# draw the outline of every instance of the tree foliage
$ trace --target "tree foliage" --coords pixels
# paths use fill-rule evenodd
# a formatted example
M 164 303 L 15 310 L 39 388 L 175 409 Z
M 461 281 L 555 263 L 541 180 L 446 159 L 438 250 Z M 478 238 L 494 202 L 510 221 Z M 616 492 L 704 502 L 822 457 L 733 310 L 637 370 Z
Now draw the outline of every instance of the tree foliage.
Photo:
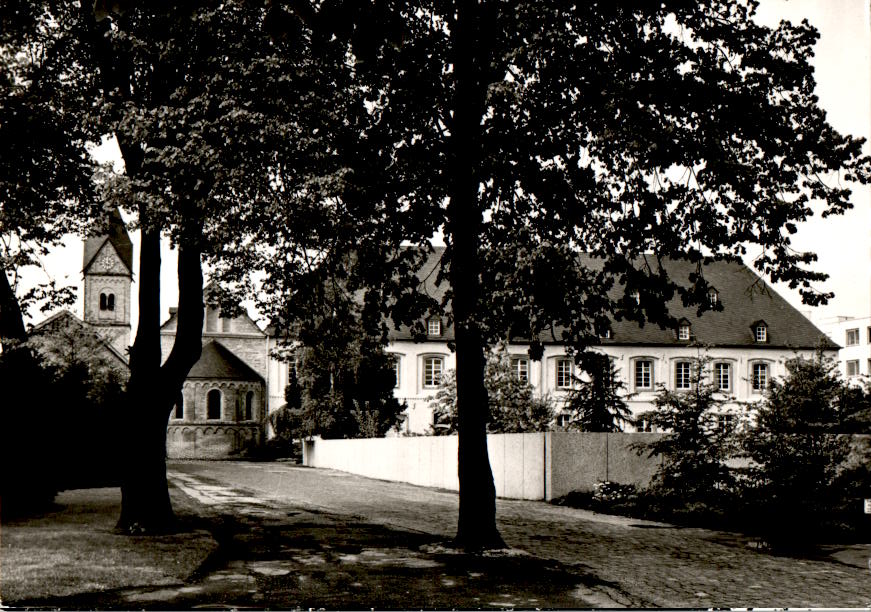
M 335 299 L 331 301 L 331 307 L 318 318 L 313 327 L 300 336 L 300 346 L 296 352 L 300 396 L 300 412 L 299 437 L 321 436 L 326 438 L 379 437 L 398 425 L 405 406 L 394 398 L 395 376 L 392 360 L 377 337 L 367 333 L 360 317 L 360 307 L 352 300 Z
M 489 414 L 486 428 L 489 433 L 523 433 L 547 431 L 551 428 L 555 415 L 553 404 L 550 398 L 539 396 L 529 382 L 519 378 L 516 369 L 512 367 L 511 356 L 503 344 L 488 355 L 485 371 L 485 381 L 489 402 Z M 434 412 L 433 433 L 437 435 L 456 434 L 458 429 L 456 373 L 452 370 L 446 373 L 431 405 Z
M 341 179 L 327 183 L 333 190 L 314 205 L 319 237 L 330 235 L 326 252 L 360 251 L 355 273 L 375 310 L 397 319 L 414 319 L 409 296 L 426 287 L 407 272 L 409 255 L 399 247 L 405 242 L 422 246 L 437 230 L 445 236 L 443 276 L 450 286 L 445 305 L 456 333 L 460 484 L 459 542 L 471 548 L 499 545 L 485 435 L 488 402 L 483 382 L 486 350 L 507 335 L 529 339 L 538 355 L 543 334 L 579 351 L 603 334 L 612 318 L 671 324 L 666 305 L 675 294 L 704 311 L 708 287 L 700 267 L 688 278 L 669 278 L 660 257 L 686 257 L 693 261 L 740 258 L 757 248 L 756 269 L 799 290 L 809 304 L 829 298 L 813 288 L 825 276 L 808 268 L 816 256 L 794 250 L 790 237 L 811 213 L 810 199 L 822 200 L 825 215 L 848 209 L 849 181 L 867 181 L 869 163 L 860 153 L 861 141 L 837 134 L 817 104 L 810 58 L 818 35 L 810 25 L 783 23 L 773 30 L 753 21 L 756 2 L 582 3 L 400 2 L 354 7 L 338 2 L 311 6 L 305 22 L 348 44 L 350 63 L 336 66 L 356 111 L 334 125 L 336 149 L 345 163 Z M 289 295 L 285 262 L 305 261 L 295 241 L 276 248 L 271 284 Z M 299 220 L 287 213 L 277 225 L 284 229 Z M 608 292 L 622 284 L 623 295 Z
M 570 414 L 566 429 L 594 432 L 621 432 L 624 424 L 632 422 L 631 413 L 626 403 L 626 385 L 618 376 L 617 368 L 609 357 L 601 353 L 587 351 L 579 355 L 580 367 L 584 375 L 574 378 L 574 384 L 563 408 Z
M 19 286 L 19 274 L 24 268 L 41 266 L 41 258 L 68 233 L 82 230 L 85 221 L 95 213 L 94 176 L 98 168 L 87 151 L 87 145 L 100 139 L 99 125 L 87 113 L 96 94 L 95 73 L 84 50 L 88 43 L 82 33 L 87 29 L 78 3 L 47 1 L 6 3 L 0 10 L 0 137 L 6 152 L 0 158 L 0 337 L 24 338 L 23 314 L 33 303 L 42 303 L 43 310 L 70 303 L 75 299 L 72 287 L 58 287 L 51 278 L 27 290 Z
M 852 390 L 841 380 L 836 364 L 819 354 L 813 359 L 795 358 L 787 361 L 787 378 L 773 381 L 757 411 L 756 426 L 743 437 L 743 449 L 752 464 L 744 471 L 747 481 L 746 497 L 749 504 L 759 504 L 759 525 L 768 542 L 777 547 L 797 547 L 812 544 L 815 534 L 844 501 L 844 496 L 853 497 L 857 491 L 842 490 L 841 486 L 851 449 L 851 440 L 841 435 L 844 417 L 853 412 L 853 406 L 846 404 L 857 399 L 857 390 Z M 866 473 L 865 487 L 871 484 Z
M 662 457 L 662 464 L 654 478 L 650 489 L 669 509 L 690 508 L 694 505 L 721 508 L 727 504 L 735 486 L 734 475 L 725 461 L 737 455 L 733 428 L 720 427 L 718 416 L 731 413 L 725 407 L 711 378 L 707 360 L 699 358 L 691 361 L 690 389 L 674 391 L 660 387 L 654 401 L 655 410 L 641 415 L 659 430 L 667 432 L 665 436 L 646 445 L 650 455 Z

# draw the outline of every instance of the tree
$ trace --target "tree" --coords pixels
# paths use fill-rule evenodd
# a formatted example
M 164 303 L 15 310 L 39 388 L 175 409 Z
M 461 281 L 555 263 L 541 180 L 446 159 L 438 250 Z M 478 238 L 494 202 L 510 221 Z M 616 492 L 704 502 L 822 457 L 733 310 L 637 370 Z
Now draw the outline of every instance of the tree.
M 573 387 L 568 397 L 565 407 L 571 414 L 567 428 L 593 432 L 621 432 L 623 423 L 631 422 L 631 413 L 625 401 L 626 384 L 617 376 L 617 368 L 609 357 L 601 353 L 587 351 L 579 354 L 580 366 L 585 376 L 575 378 Z
M 861 141 L 835 133 L 817 104 L 810 58 L 817 35 L 811 25 L 782 23 L 773 31 L 752 21 L 756 2 L 570 4 L 477 2 L 381 3 L 353 9 L 340 2 L 313 6 L 307 21 L 350 42 L 354 91 L 364 93 L 366 109 L 333 126 L 344 136 L 349 125 L 358 129 L 355 137 L 340 141 L 347 170 L 328 205 L 315 208 L 333 223 L 318 227 L 320 237 L 332 230 L 331 250 L 358 250 L 360 285 L 380 285 L 368 294 L 394 321 L 412 318 L 407 294 L 425 291 L 418 278 L 396 272 L 410 261 L 400 247 L 405 242 L 421 246 L 435 231 L 442 231 L 447 245 L 441 270 L 450 287 L 446 308 L 456 336 L 460 503 L 457 543 L 472 550 L 502 545 L 495 523 L 495 494 L 486 447 L 487 393 L 483 382 L 487 348 L 508 335 L 532 342 L 532 356 L 540 356 L 542 338 L 553 338 L 578 352 L 601 336 L 613 318 L 672 325 L 666 306 L 674 295 L 704 311 L 708 286 L 701 272 L 704 260 L 741 258 L 752 244 L 761 247 L 754 266 L 765 275 L 799 288 L 808 304 L 827 300 L 812 284 L 825 276 L 808 268 L 816 256 L 793 250 L 790 236 L 811 213 L 810 199 L 822 200 L 826 214 L 837 214 L 850 206 L 844 181 L 867 181 L 869 164 L 860 154 Z M 659 262 L 662 257 L 686 257 L 699 265 L 690 278 L 670 278 Z M 273 265 L 276 280 L 285 267 Z
M 23 293 L 17 285 L 22 268 L 40 266 L 40 259 L 68 233 L 82 230 L 84 222 L 95 217 L 94 175 L 98 169 L 86 149 L 88 142 L 99 141 L 99 126 L 85 111 L 96 94 L 95 81 L 92 66 L 84 56 L 83 23 L 76 4 L 47 1 L 13 2 L 0 9 L 0 135 L 8 154 L 0 156 L 0 338 L 21 340 L 26 336 L 23 315 L 34 302 L 43 302 L 43 310 L 71 303 L 75 297 L 71 287 L 57 287 L 51 279 Z
M 661 387 L 654 400 L 655 410 L 641 415 L 657 428 L 669 434 L 648 444 L 649 454 L 662 457 L 663 462 L 652 482 L 651 489 L 665 506 L 671 510 L 700 506 L 709 510 L 721 511 L 735 488 L 735 478 L 726 461 L 737 454 L 732 428 L 721 426 L 718 418 L 730 412 L 724 407 L 725 401 L 716 397 L 718 389 L 711 379 L 707 360 L 700 358 L 692 361 L 688 389 L 672 391 Z
M 385 353 L 379 339 L 367 333 L 361 321 L 358 306 L 353 300 L 335 296 L 326 312 L 317 320 L 312 328 L 304 328 L 300 338 L 301 346 L 297 351 L 298 363 L 297 367 L 301 396 L 301 434 L 306 437 L 317 435 L 327 438 L 378 437 L 399 425 L 401 412 L 406 408 L 394 398 L 395 376 L 392 359 Z
M 487 433 L 519 433 L 547 431 L 552 425 L 554 418 L 554 409 L 549 397 L 537 397 L 534 389 L 527 380 L 521 380 L 513 366 L 506 346 L 502 345 L 488 354 L 485 372 L 485 386 L 488 393 L 489 407 L 487 423 Z M 436 435 L 454 434 L 458 432 L 456 373 L 452 370 L 446 373 L 431 405 L 434 411 L 435 424 L 433 430 Z
M 320 70 L 320 63 L 341 64 L 341 57 L 330 53 L 331 41 L 317 39 L 318 56 L 313 55 L 309 29 L 300 21 L 286 22 L 281 36 L 273 36 L 275 12 L 251 2 L 174 2 L 148 5 L 84 7 L 89 17 L 91 53 L 97 58 L 102 97 L 96 108 L 118 141 L 125 165 L 124 175 L 106 187 L 112 200 L 133 210 L 141 237 L 139 280 L 139 322 L 131 352 L 127 410 L 123 413 L 124 431 L 137 431 L 128 444 L 119 529 L 128 532 L 159 532 L 172 527 L 174 520 L 166 483 L 165 436 L 168 417 L 186 376 L 200 355 L 203 314 L 203 261 L 217 264 L 239 235 L 255 234 L 257 224 L 274 224 L 275 194 L 285 190 L 295 193 L 329 176 L 329 148 L 317 135 L 323 121 L 332 119 L 336 74 Z M 163 235 L 179 248 L 178 279 L 179 290 L 178 325 L 173 348 L 162 364 L 159 337 L 159 301 L 160 241 Z M 225 278 L 226 286 L 217 298 L 224 312 L 231 315 L 245 286 Z
M 743 436 L 743 448 L 751 463 L 746 470 L 748 503 L 759 509 L 756 515 L 764 537 L 775 547 L 799 547 L 811 543 L 824 521 L 842 501 L 837 491 L 837 484 L 850 451 L 849 440 L 837 434 L 841 427 L 842 417 L 853 410 L 842 402 L 855 397 L 841 379 L 836 364 L 825 359 L 821 353 L 813 359 L 795 358 L 787 361 L 787 375 L 785 379 L 772 382 L 757 410 L 756 425 Z

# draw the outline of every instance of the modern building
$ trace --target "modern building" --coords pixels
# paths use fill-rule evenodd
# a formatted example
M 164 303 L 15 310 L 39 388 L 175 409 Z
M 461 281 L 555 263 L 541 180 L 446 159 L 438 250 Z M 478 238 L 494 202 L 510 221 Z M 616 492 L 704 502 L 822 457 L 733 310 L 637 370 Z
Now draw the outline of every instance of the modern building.
M 857 382 L 871 378 L 871 316 L 868 317 L 839 317 L 826 321 L 821 325 L 833 342 L 841 346 L 837 357 L 841 374 L 848 381 Z

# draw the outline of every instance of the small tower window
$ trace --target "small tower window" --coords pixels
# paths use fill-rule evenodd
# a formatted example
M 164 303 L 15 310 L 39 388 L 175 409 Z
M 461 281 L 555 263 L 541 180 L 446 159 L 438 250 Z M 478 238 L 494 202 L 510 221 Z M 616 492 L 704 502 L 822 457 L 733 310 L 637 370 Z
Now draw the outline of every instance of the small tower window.
M 221 392 L 217 389 L 211 389 L 207 395 L 207 419 L 214 420 L 221 420 Z
M 184 404 L 183 395 L 179 392 L 174 408 L 174 413 L 173 418 L 180 419 L 184 418 Z
M 99 309 L 102 311 L 115 311 L 115 298 L 114 294 L 110 293 L 101 293 L 99 300 Z

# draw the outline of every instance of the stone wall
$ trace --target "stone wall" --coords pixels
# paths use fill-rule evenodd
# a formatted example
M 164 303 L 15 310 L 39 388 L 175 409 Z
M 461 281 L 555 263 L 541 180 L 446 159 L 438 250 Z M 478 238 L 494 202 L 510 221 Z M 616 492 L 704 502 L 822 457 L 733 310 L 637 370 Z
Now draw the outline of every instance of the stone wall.
M 245 457 L 262 443 L 262 428 L 256 424 L 229 424 L 219 423 L 214 425 L 198 424 L 179 424 L 171 423 L 167 430 L 167 456 L 172 459 L 221 459 Z

